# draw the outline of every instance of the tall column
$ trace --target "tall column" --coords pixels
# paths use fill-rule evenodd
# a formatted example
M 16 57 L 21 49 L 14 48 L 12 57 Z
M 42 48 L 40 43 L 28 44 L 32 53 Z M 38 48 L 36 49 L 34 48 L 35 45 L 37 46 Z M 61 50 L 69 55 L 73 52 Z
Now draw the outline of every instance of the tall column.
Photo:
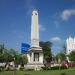
M 39 47 L 39 28 L 38 17 L 38 13 L 35 9 L 32 13 L 31 22 L 31 47 Z

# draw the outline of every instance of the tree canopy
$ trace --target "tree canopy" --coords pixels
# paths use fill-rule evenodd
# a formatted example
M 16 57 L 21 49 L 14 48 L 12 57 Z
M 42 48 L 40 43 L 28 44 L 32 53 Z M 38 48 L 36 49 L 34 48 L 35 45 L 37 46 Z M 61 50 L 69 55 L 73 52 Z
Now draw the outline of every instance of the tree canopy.
M 16 51 L 17 50 L 11 49 L 7 49 L 4 47 L 4 43 L 3 45 L 0 45 L 0 62 L 4 62 L 9 63 L 7 62 L 15 61 L 15 63 L 18 64 L 23 64 L 21 63 L 26 64 L 27 64 L 28 61 L 27 56 L 24 56 Z M 14 59 L 15 57 L 15 60 Z
M 75 50 L 71 52 L 68 56 L 70 61 L 75 61 Z
M 48 41 L 46 42 L 41 41 L 40 44 L 40 48 L 41 46 L 43 50 L 44 60 L 47 60 L 45 61 L 50 62 L 52 59 L 52 52 L 51 51 L 52 43 Z
M 66 59 L 66 55 L 63 53 L 62 52 L 58 53 L 55 57 L 56 60 L 57 62 L 60 58 L 61 61 L 64 61 Z

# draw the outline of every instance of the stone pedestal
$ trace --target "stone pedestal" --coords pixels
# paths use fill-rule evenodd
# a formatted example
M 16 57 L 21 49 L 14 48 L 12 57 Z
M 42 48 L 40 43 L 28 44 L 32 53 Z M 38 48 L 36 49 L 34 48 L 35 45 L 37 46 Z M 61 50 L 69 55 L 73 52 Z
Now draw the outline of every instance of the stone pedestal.
M 29 53 L 27 54 L 28 60 L 28 65 L 27 63 L 28 68 L 32 68 L 37 70 L 42 69 L 40 68 L 44 66 L 43 63 L 43 52 L 41 47 L 33 47 L 29 49 Z

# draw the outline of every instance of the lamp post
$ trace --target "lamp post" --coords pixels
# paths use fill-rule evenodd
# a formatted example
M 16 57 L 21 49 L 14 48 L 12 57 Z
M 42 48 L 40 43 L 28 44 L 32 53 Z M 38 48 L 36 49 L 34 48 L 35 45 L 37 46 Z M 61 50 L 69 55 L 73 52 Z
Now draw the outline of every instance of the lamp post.
M 60 71 L 61 63 L 61 59 L 59 57 L 58 61 L 59 65 L 59 69 Z
M 14 58 L 14 67 L 13 65 L 14 70 L 13 75 L 16 75 L 15 69 L 16 71 L 15 66 L 15 56 Z

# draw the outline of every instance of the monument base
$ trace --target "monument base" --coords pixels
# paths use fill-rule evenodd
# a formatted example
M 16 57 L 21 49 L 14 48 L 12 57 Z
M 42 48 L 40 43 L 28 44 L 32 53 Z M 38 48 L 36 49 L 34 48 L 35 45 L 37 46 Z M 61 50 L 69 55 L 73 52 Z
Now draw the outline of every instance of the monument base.
M 43 69 L 41 68 L 45 66 L 41 63 L 34 64 L 32 63 L 33 64 L 29 63 L 26 65 L 25 64 L 25 69 L 30 69 L 39 70 Z
M 28 63 L 26 67 L 29 68 L 36 69 L 34 70 L 38 70 L 42 69 L 40 68 L 44 66 L 43 61 L 43 52 L 41 47 L 31 47 L 29 50 L 28 54 L 27 55 L 28 59 Z

